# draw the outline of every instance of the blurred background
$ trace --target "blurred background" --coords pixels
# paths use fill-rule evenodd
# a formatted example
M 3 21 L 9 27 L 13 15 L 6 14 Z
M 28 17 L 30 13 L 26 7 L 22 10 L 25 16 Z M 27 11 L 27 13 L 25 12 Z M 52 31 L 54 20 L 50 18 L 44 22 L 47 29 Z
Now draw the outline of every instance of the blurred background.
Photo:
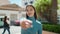
M 56 33 L 60 33 L 60 0 L 0 0 L 0 28 L 3 28 L 3 24 L 5 24 L 3 22 L 4 16 L 8 16 L 8 17 L 10 21 L 10 25 L 13 26 L 18 26 L 16 27 L 20 26 L 20 21 L 19 21 L 21 17 L 27 17 L 25 16 L 26 14 L 25 7 L 28 5 L 33 5 L 35 7 L 37 15 L 38 18 L 36 19 L 39 20 L 43 25 L 43 29 L 44 31 L 48 31 Z

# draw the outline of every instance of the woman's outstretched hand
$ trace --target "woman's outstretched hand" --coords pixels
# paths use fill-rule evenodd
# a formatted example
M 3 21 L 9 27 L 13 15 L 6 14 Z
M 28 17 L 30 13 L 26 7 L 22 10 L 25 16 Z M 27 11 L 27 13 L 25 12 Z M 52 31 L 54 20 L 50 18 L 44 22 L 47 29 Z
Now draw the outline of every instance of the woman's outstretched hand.
M 27 21 L 22 21 L 22 23 L 20 23 L 21 27 L 24 29 L 30 28 L 31 26 L 31 24 Z

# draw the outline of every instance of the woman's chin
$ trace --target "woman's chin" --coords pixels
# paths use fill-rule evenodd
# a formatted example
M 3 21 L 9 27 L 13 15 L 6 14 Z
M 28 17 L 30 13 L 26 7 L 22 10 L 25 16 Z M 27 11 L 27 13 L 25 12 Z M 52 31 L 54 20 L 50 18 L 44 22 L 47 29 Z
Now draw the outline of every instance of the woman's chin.
M 31 15 L 29 15 L 29 17 L 34 17 Z

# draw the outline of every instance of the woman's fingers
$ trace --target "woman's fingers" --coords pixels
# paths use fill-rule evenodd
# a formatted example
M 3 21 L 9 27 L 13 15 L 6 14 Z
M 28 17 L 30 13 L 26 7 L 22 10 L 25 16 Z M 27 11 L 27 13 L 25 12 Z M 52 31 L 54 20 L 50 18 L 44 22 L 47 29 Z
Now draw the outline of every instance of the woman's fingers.
M 27 24 L 26 27 L 29 28 L 32 26 L 29 24 Z
M 26 30 L 26 25 L 24 20 L 21 24 L 20 22 L 22 28 L 25 28 Z
M 30 26 L 32 25 L 28 22 L 26 21 L 22 21 L 24 22 L 20 23 L 21 27 L 25 29 L 32 27 Z M 27 23 L 29 24 L 26 24 Z

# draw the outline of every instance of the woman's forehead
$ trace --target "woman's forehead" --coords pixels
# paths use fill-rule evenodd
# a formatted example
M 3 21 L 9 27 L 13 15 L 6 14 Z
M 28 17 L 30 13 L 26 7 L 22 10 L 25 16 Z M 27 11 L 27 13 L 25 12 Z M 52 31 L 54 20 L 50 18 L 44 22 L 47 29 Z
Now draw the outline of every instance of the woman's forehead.
M 27 9 L 33 9 L 33 7 L 29 6 L 28 5 Z

